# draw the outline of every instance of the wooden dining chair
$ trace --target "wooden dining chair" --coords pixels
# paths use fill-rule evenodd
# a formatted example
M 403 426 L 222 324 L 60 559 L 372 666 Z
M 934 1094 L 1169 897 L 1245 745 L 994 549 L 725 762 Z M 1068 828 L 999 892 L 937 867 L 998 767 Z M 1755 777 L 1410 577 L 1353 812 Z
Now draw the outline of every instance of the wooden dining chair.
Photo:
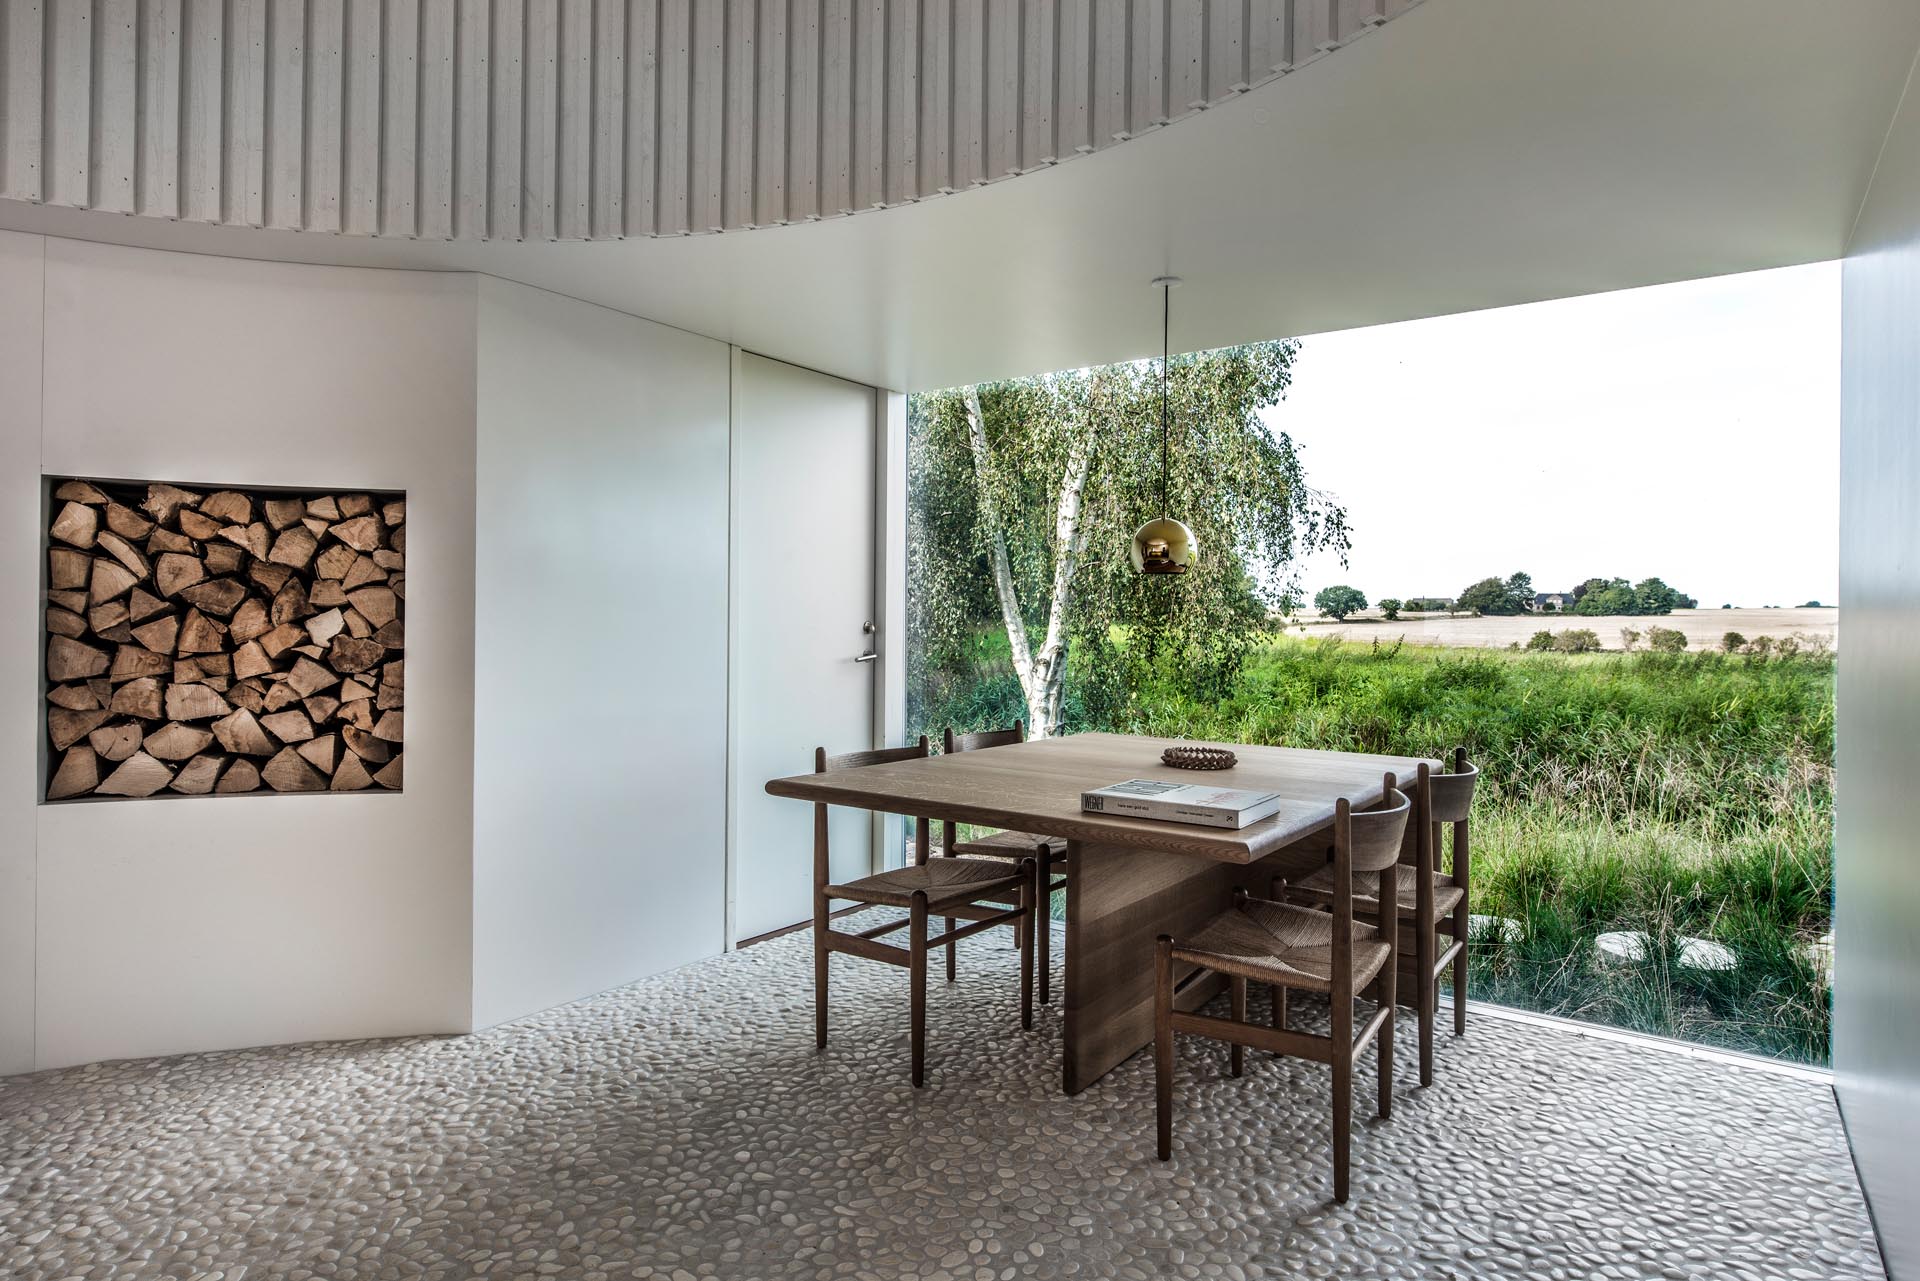
M 1465 1035 L 1469 928 L 1470 812 L 1478 774 L 1463 746 L 1454 748 L 1452 773 L 1433 775 L 1426 764 L 1419 765 L 1413 789 L 1414 816 L 1397 870 L 1398 910 L 1406 932 L 1399 950 L 1405 993 L 1412 997 L 1419 1021 L 1419 1075 L 1421 1086 L 1432 1085 L 1438 980 L 1451 966 L 1455 1035 Z M 1275 898 L 1295 898 L 1324 907 L 1330 900 L 1337 876 L 1330 865 L 1275 892 Z M 1353 906 L 1358 919 L 1377 920 L 1379 901 L 1375 895 L 1356 892 Z M 1443 837 L 1446 827 L 1452 831 L 1452 870 L 1441 872 Z
M 1030 927 L 1036 871 L 1030 859 L 1010 869 L 1004 862 L 962 858 L 929 858 L 929 821 L 916 818 L 915 863 L 836 885 L 830 878 L 828 805 L 814 804 L 814 935 L 816 1046 L 823 1050 L 827 1044 L 830 959 L 836 951 L 898 966 L 909 970 L 911 1078 L 916 1089 L 924 1084 L 927 960 L 929 951 L 1002 924 L 1012 927 L 1017 940 Z M 823 747 L 815 750 L 815 773 L 820 773 L 929 757 L 929 741 L 924 734 L 913 747 L 856 752 L 829 757 Z M 832 929 L 830 907 L 835 898 L 861 905 L 906 909 L 907 916 L 850 934 Z M 1033 948 L 1022 948 L 1021 955 L 1021 1021 L 1024 1029 L 1033 1028 Z M 948 919 L 945 933 L 929 939 L 929 916 L 937 911 Z M 907 948 L 877 941 L 903 928 L 909 932 Z M 955 918 L 971 922 L 955 929 Z
M 1352 1079 L 1355 1061 L 1371 1041 L 1378 1056 L 1378 1116 L 1390 1117 L 1397 934 L 1395 872 L 1412 805 L 1388 773 L 1380 807 L 1355 813 L 1345 797 L 1337 801 L 1334 824 L 1334 892 L 1329 913 L 1235 891 L 1232 907 L 1185 940 L 1163 935 L 1157 939 L 1155 1017 L 1158 1158 L 1171 1159 L 1174 1035 L 1185 1032 L 1230 1042 L 1230 1074 L 1242 1075 L 1244 1046 L 1326 1062 L 1332 1070 L 1334 1200 L 1348 1200 Z M 1230 987 L 1230 1019 L 1175 1010 L 1176 964 L 1227 975 Z M 1286 1029 L 1279 991 L 1294 988 L 1328 993 L 1331 1005 L 1331 1031 L 1328 1037 Z M 1275 1026 L 1263 1027 L 1247 1022 L 1247 983 L 1265 983 L 1276 989 Z M 1354 903 L 1361 878 L 1369 878 L 1387 907 L 1384 920 L 1373 925 L 1354 919 Z M 1376 1009 L 1355 1035 L 1354 999 L 1361 992 L 1371 996 Z
M 957 826 L 952 822 L 943 823 L 942 850 L 945 855 L 1017 860 L 1032 858 L 1043 882 L 1035 887 L 1039 910 L 1035 913 L 1031 941 L 1037 949 L 1039 999 L 1042 1004 L 1050 1003 L 1051 947 L 1050 909 L 1052 893 L 1066 887 L 1066 839 L 1016 831 L 1001 831 L 964 841 L 957 840 Z M 1025 742 L 1024 722 L 1017 720 L 1007 729 L 956 734 L 950 726 L 944 733 L 944 754 L 952 754 Z M 954 948 L 947 948 L 947 976 L 950 983 L 957 976 Z

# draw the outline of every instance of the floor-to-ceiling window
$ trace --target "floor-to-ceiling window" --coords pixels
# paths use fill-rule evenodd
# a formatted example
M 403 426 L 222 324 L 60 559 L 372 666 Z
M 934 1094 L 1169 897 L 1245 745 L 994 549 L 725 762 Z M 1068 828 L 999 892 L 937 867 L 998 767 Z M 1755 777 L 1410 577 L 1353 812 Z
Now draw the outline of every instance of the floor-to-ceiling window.
M 1831 946 L 1833 679 L 1837 651 L 1837 268 L 1818 265 L 1338 333 L 1174 359 L 1163 462 L 1157 361 L 915 395 L 909 421 L 909 728 L 912 733 L 1026 722 L 1039 734 L 1104 729 L 1203 739 L 1435 755 L 1462 744 L 1486 774 L 1475 826 L 1473 995 L 1491 1001 L 1802 1061 L 1827 1061 Z M 1174 579 L 1137 577 L 1126 554 L 1131 530 L 1163 509 L 1192 525 L 1204 552 L 1191 573 Z

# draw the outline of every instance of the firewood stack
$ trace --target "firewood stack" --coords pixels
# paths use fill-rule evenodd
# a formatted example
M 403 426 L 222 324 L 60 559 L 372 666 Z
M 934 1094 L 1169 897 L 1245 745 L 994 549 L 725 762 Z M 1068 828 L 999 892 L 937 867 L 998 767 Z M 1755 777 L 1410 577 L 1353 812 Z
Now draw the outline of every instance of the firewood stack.
M 47 732 L 53 749 L 46 799 L 150 796 L 165 790 L 190 795 L 402 788 L 406 504 L 403 495 L 204 492 L 164 484 L 122 485 L 66 480 L 52 488 L 46 617 Z

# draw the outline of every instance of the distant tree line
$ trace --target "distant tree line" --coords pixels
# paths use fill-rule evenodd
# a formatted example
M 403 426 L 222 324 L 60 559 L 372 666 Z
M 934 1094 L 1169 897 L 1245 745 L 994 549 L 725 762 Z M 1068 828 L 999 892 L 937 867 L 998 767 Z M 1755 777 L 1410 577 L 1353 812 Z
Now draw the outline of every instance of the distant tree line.
M 1573 589 L 1566 613 L 1588 616 L 1668 615 L 1675 609 L 1697 608 L 1698 602 L 1653 576 L 1633 585 L 1626 578 L 1589 578 Z M 1470 585 L 1452 603 L 1438 598 L 1382 598 L 1377 604 L 1386 620 L 1397 620 L 1402 609 L 1410 612 L 1471 611 L 1482 615 L 1511 616 L 1535 611 L 1536 593 L 1530 574 L 1518 571 L 1504 579 L 1489 576 Z M 1314 606 L 1324 615 L 1340 620 L 1368 607 L 1367 597 L 1351 585 L 1339 584 L 1320 589 L 1314 596 Z M 1556 612 L 1551 602 L 1546 602 L 1540 612 Z
M 1651 577 L 1632 585 L 1622 578 L 1590 578 L 1574 589 L 1575 606 L 1570 612 L 1582 615 L 1667 615 L 1677 608 L 1690 609 L 1697 607 L 1698 601 L 1676 590 L 1657 577 Z

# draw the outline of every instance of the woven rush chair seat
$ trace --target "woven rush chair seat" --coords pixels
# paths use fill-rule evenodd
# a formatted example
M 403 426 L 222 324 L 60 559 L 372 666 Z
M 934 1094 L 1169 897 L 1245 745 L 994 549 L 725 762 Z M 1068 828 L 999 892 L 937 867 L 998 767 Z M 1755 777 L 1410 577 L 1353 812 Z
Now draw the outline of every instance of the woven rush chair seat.
M 1330 864 L 1316 872 L 1297 881 L 1288 881 L 1288 888 L 1317 899 L 1331 901 L 1335 876 Z M 1413 913 L 1418 907 L 1419 872 L 1416 866 L 1401 864 L 1396 869 L 1399 907 L 1403 913 Z M 1450 875 L 1439 874 L 1433 878 L 1435 911 L 1441 915 L 1450 915 L 1463 899 L 1465 892 Z M 1378 899 L 1376 894 L 1362 893 L 1357 886 L 1352 897 L 1355 912 L 1378 913 Z
M 1174 947 L 1173 958 L 1250 980 L 1302 990 L 1330 992 L 1332 983 L 1334 919 L 1331 914 L 1288 904 L 1250 898 L 1222 914 Z M 1381 971 L 1392 951 L 1374 926 L 1355 922 L 1352 928 L 1352 981 L 1355 989 L 1366 987 Z
M 846 883 L 826 886 L 827 897 L 883 906 L 908 907 L 916 890 L 925 893 L 929 907 L 937 908 L 950 903 L 968 903 L 997 893 L 1017 894 L 1025 878 L 1004 863 L 962 858 L 936 858 L 922 864 L 885 871 Z
M 1043 845 L 1051 857 L 1064 856 L 1066 844 L 1065 839 L 1015 831 L 1002 831 L 974 839 L 956 841 L 952 849 L 955 855 L 1016 859 L 1033 856 Z
M 1231 1077 L 1242 1076 L 1247 1048 L 1323 1062 L 1330 1066 L 1334 1201 L 1348 1200 L 1353 1077 L 1358 1056 L 1372 1045 L 1378 1064 L 1378 1117 L 1388 1119 L 1392 1111 L 1394 1022 L 1400 911 L 1394 868 L 1404 845 L 1414 806 L 1388 772 L 1377 808 L 1355 813 L 1350 798 L 1337 799 L 1333 820 L 1333 870 L 1331 911 L 1250 896 L 1245 886 L 1235 886 L 1230 907 L 1189 936 L 1158 935 L 1154 957 L 1155 997 L 1156 1156 L 1163 1162 L 1172 1158 L 1176 1036 L 1195 1035 L 1228 1042 Z M 1228 978 L 1230 1016 L 1184 1011 L 1175 1005 L 1178 988 L 1210 970 Z M 1288 1028 L 1286 994 L 1294 987 L 1328 994 L 1330 1034 Z M 1248 1022 L 1248 983 L 1265 983 L 1273 989 L 1272 1025 L 1264 1028 Z M 1356 893 L 1369 877 L 1382 902 L 1377 923 L 1358 920 L 1353 913 Z M 1354 998 L 1364 995 L 1373 999 L 1372 1014 L 1356 1028 Z M 1176 984 L 1176 968 L 1185 965 L 1198 969 Z

